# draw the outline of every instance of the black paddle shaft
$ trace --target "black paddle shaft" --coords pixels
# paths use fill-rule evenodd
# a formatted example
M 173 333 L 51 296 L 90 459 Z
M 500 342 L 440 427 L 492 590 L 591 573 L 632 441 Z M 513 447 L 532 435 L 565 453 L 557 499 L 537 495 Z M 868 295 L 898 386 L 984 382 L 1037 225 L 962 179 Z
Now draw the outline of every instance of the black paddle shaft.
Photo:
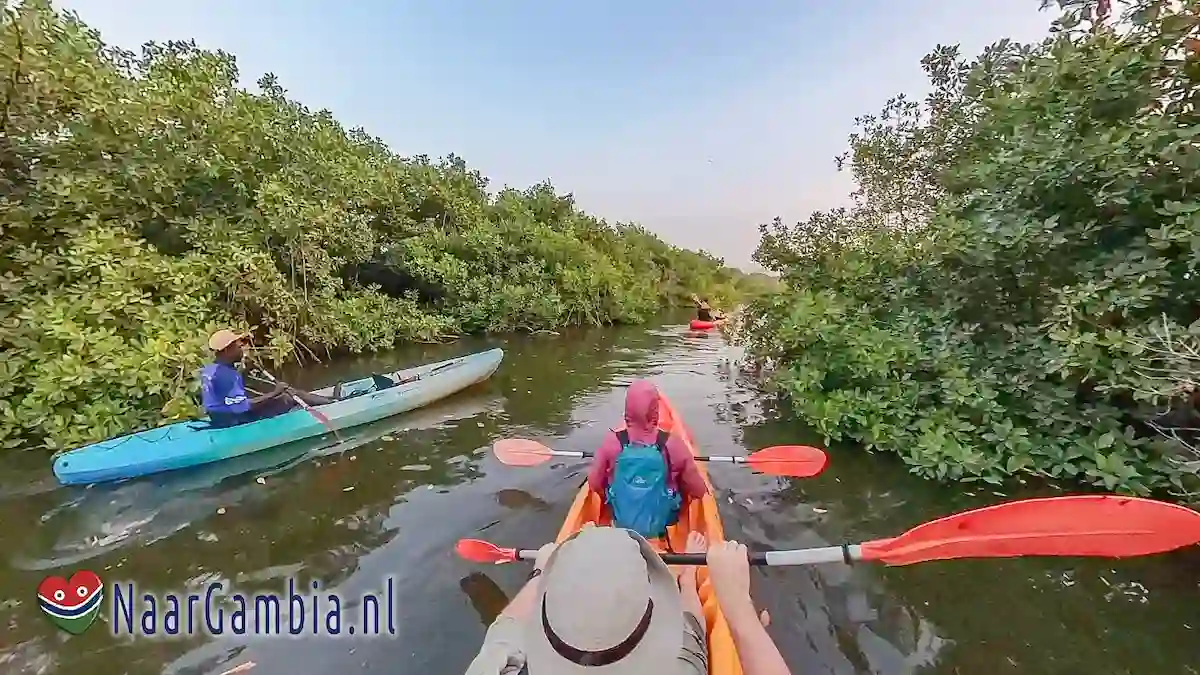
M 663 562 L 669 565 L 707 565 L 706 554 L 700 553 L 663 553 L 661 556 Z M 749 553 L 749 561 L 751 566 L 764 566 L 768 564 L 765 553 Z

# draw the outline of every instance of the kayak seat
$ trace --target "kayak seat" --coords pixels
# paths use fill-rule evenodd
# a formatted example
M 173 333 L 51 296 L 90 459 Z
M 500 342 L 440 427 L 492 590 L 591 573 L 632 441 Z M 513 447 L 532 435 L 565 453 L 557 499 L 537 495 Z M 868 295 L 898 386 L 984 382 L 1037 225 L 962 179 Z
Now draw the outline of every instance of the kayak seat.
M 388 377 L 377 374 L 372 374 L 371 377 L 375 387 L 375 391 L 380 391 L 398 386 L 399 383 Z
M 346 400 L 375 393 L 379 391 L 398 386 L 398 383 L 387 377 L 376 374 L 369 375 L 373 383 L 368 387 L 346 393 L 340 393 L 340 383 L 336 388 L 334 394 L 335 400 Z

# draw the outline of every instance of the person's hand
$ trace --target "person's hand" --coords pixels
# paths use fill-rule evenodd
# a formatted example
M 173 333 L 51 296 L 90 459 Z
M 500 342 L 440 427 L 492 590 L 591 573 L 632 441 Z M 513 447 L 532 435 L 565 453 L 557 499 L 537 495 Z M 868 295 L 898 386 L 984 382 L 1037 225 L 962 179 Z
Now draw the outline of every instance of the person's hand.
M 552 542 L 544 545 L 538 550 L 535 559 L 535 568 L 539 570 L 544 570 L 550 556 L 558 547 L 557 543 Z M 582 525 L 581 529 L 587 529 L 595 526 L 595 522 L 587 522 Z
M 755 613 L 750 594 L 750 568 L 747 547 L 735 541 L 723 541 L 710 544 L 707 553 L 707 562 L 709 577 L 722 610 L 731 621 L 741 618 L 754 618 Z
M 544 570 L 550 556 L 557 547 L 557 544 L 552 542 L 544 545 L 538 550 L 534 564 L 535 568 L 539 570 Z

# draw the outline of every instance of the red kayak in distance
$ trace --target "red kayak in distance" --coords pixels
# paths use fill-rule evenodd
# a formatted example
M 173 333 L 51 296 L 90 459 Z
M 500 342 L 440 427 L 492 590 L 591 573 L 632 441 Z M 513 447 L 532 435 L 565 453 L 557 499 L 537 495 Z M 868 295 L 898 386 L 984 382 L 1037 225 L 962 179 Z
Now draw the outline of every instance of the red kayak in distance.
M 721 325 L 723 321 L 722 320 L 714 321 L 703 321 L 696 319 L 692 319 L 689 325 L 690 329 L 695 330 L 709 330 L 717 327 Z

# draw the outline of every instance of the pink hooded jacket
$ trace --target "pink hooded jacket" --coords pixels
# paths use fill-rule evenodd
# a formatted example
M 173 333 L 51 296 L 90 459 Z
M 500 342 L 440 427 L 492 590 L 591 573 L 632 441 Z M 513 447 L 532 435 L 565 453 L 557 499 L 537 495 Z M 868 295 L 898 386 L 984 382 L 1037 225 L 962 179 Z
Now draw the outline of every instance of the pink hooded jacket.
M 646 380 L 636 380 L 628 389 L 625 407 L 625 421 L 630 441 L 650 445 L 655 444 L 657 440 L 659 416 L 659 393 L 654 384 Z M 685 500 L 698 499 L 707 493 L 707 487 L 691 452 L 681 439 L 671 436 L 666 445 L 670 472 L 668 480 L 669 487 L 680 492 Z M 622 449 L 621 445 L 615 433 L 609 433 L 597 451 L 589 471 L 588 482 L 591 490 L 605 496 L 612 477 L 616 459 Z

